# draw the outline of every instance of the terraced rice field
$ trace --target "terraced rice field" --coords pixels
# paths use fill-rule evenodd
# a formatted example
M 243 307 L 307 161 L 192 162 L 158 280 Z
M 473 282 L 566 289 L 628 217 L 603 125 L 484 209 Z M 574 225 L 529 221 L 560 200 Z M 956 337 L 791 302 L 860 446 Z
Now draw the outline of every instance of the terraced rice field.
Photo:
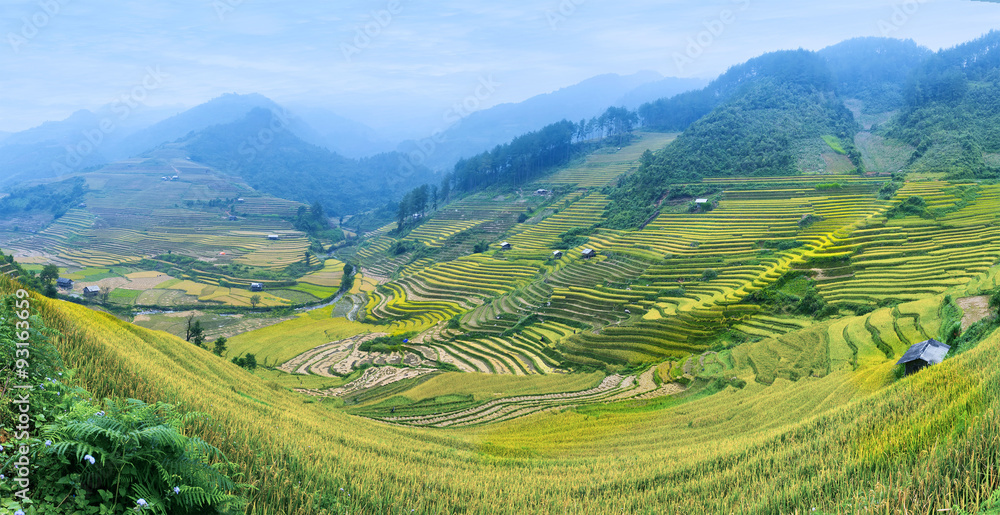
M 38 234 L 5 233 L 0 236 L 6 247 L 22 253 L 41 252 L 56 257 L 63 265 L 102 266 L 134 262 L 144 257 L 172 252 L 223 262 L 232 261 L 257 266 L 279 268 L 301 259 L 308 246 L 307 239 L 279 217 L 293 215 L 301 204 L 258 194 L 237 179 L 221 175 L 207 168 L 183 160 L 155 159 L 131 159 L 84 175 L 92 191 L 85 196 L 85 207 L 72 209 Z M 214 199 L 231 199 L 238 215 L 236 222 L 228 220 L 228 204 L 209 209 L 207 202 Z M 179 180 L 163 181 L 160 177 L 176 175 L 175 168 L 181 171 Z M 268 234 L 280 234 L 283 238 L 277 242 L 267 240 Z M 236 204 L 237 197 L 245 200 Z
M 932 208 L 951 208 L 955 209 L 935 219 L 925 219 L 914 216 L 889 220 L 878 216 L 864 226 L 853 230 L 839 238 L 836 244 L 816 256 L 849 256 L 849 265 L 834 273 L 838 277 L 817 281 L 817 287 L 826 299 L 833 303 L 875 304 L 888 300 L 906 301 L 937 294 L 966 283 L 1000 261 L 1000 228 L 996 224 L 1000 202 L 1000 186 L 982 186 L 975 201 L 962 207 L 955 205 L 959 200 L 950 191 L 951 185 L 939 182 L 906 183 L 893 202 L 898 203 L 913 195 L 922 196 Z
M 540 184 L 574 186 L 580 188 L 601 188 L 625 173 L 636 168 L 639 159 L 646 150 L 656 151 L 661 149 L 676 138 L 677 134 L 647 133 L 638 133 L 637 138 L 630 144 L 620 149 L 609 149 L 605 152 L 588 155 L 582 163 L 562 170 L 545 179 L 539 181 Z

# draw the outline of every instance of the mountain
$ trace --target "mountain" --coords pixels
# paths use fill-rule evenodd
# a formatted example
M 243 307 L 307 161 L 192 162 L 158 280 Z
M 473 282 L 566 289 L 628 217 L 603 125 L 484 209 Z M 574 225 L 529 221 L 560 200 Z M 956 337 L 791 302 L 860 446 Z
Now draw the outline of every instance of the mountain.
M 8 135 L 0 145 L 0 186 L 23 180 L 51 177 L 108 162 L 104 154 L 105 149 L 103 145 L 106 135 L 98 129 L 101 118 L 96 114 L 88 110 L 78 110 L 65 120 L 46 122 L 36 127 L 20 132 Z
M 245 117 L 251 110 L 261 107 L 274 110 L 282 110 L 280 106 L 268 98 L 258 94 L 225 94 L 152 125 L 131 135 L 119 144 L 114 157 L 128 157 L 148 150 L 165 142 L 177 140 L 193 131 L 199 131 L 213 125 L 229 123 Z
M 832 162 L 848 171 L 859 165 L 860 157 L 853 145 L 853 139 L 859 128 L 853 116 L 836 94 L 837 82 L 826 61 L 816 53 L 803 50 L 770 53 L 733 68 L 704 89 L 655 103 L 653 107 L 664 122 L 678 128 L 687 117 L 696 118 L 673 143 L 655 155 L 647 155 L 637 173 L 625 178 L 612 196 L 616 201 L 609 224 L 614 227 L 630 227 L 642 223 L 655 208 L 654 204 L 675 182 L 698 182 L 702 177 L 795 175 L 814 164 L 816 155 L 830 154 L 819 165 L 825 172 Z M 690 105 L 677 101 L 680 96 L 686 98 Z M 646 117 L 650 116 L 650 104 L 646 104 Z M 710 108 L 709 112 L 699 116 L 699 112 Z
M 410 166 L 401 154 L 387 153 L 358 160 L 348 158 L 304 141 L 288 125 L 284 112 L 255 107 L 242 118 L 233 122 L 214 125 L 187 136 L 175 144 L 187 151 L 190 159 L 242 177 L 253 188 L 283 198 L 311 203 L 319 201 L 331 215 L 355 214 L 395 201 L 408 190 L 433 178 L 425 168 Z
M 676 79 L 664 79 L 657 73 L 647 71 L 625 76 L 614 74 L 600 75 L 551 93 L 536 96 L 519 103 L 507 103 L 467 114 L 460 109 L 453 109 L 447 121 L 457 122 L 435 138 L 405 142 L 398 147 L 400 151 L 419 156 L 424 160 L 423 164 L 435 169 L 448 169 L 461 158 L 474 155 L 519 136 L 564 119 L 574 121 L 597 116 L 611 106 L 657 94 L 675 94 L 700 84 L 698 80 Z
M 910 158 L 906 168 L 917 171 L 946 172 L 953 178 L 1000 178 L 1000 31 L 993 31 L 979 39 L 939 52 L 924 62 L 910 77 L 905 89 L 906 107 L 885 127 L 884 135 L 907 143 L 916 149 Z
M 634 110 L 643 104 L 663 98 L 668 98 L 684 92 L 700 89 L 706 86 L 709 81 L 705 79 L 693 78 L 681 78 L 669 77 L 659 80 L 640 85 L 630 91 L 615 101 L 612 105 L 624 107 Z
M 26 180 L 53 177 L 105 164 L 124 156 L 120 150 L 121 142 L 137 131 L 161 120 L 177 110 L 176 106 L 151 107 L 145 106 L 133 108 L 121 102 L 101 106 L 96 112 L 84 109 L 75 112 L 62 121 L 47 121 L 38 126 L 23 131 L 7 134 L 0 139 L 0 185 Z
M 934 52 L 909 40 L 870 37 L 852 39 L 826 48 L 818 52 L 827 62 L 834 76 L 839 95 L 846 99 L 857 99 L 862 101 L 862 111 L 866 113 L 883 113 L 899 109 L 905 105 L 904 92 L 909 77 Z
M 310 143 L 320 146 L 347 157 L 358 158 L 391 151 L 397 146 L 365 124 L 356 121 L 339 115 L 328 109 L 295 105 L 290 105 L 289 109 L 313 130 L 308 134 L 299 134 L 303 139 Z

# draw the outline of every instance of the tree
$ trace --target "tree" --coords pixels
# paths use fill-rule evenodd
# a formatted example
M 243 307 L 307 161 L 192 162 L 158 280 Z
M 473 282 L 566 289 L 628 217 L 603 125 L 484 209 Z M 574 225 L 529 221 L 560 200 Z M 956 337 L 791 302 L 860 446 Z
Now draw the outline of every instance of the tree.
M 306 251 L 304 254 L 304 261 L 306 266 L 311 266 L 312 257 L 310 253 L 311 252 Z
M 39 275 L 39 277 L 46 285 L 57 280 L 59 276 L 59 270 L 57 266 L 53 264 L 45 265 Z
M 101 286 L 100 289 L 99 295 L 101 299 L 102 303 L 107 303 L 112 289 L 106 286 Z
M 185 339 L 190 343 L 192 335 L 192 330 L 193 326 L 192 326 L 194 315 L 192 314 L 187 317 L 186 334 Z
M 226 350 L 227 338 L 221 336 L 215 340 L 214 344 L 213 353 L 221 357 Z
M 1000 316 L 1000 287 L 994 291 L 990 299 L 989 306 L 995 311 L 996 311 L 998 316 Z
M 447 202 L 450 192 L 451 174 L 446 174 L 443 178 L 441 183 L 439 195 L 442 203 Z
M 195 320 L 189 332 L 190 340 L 196 346 L 200 348 L 204 348 L 204 344 L 205 340 L 204 331 L 200 322 L 200 320 Z
M 261 297 L 259 294 L 255 294 L 250 297 L 249 301 L 253 310 L 254 310 L 261 301 Z
M 248 353 L 243 357 L 234 357 L 231 362 L 243 368 L 253 371 L 257 366 L 257 362 L 254 354 Z

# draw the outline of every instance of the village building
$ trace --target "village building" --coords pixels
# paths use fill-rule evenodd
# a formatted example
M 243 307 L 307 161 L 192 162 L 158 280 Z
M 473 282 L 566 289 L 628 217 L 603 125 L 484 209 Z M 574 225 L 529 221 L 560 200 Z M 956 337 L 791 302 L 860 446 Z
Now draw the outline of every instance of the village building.
M 596 256 L 597 254 L 595 250 L 588 248 L 582 250 L 582 257 L 585 259 L 589 259 Z
M 258 292 L 263 291 L 263 284 L 261 283 L 251 283 L 250 286 L 250 291 L 254 292 Z
M 96 295 L 100 293 L 100 287 L 96 286 L 88 286 L 83 289 L 83 291 L 84 295 L 89 296 L 91 296 Z
M 73 280 L 66 278 L 57 278 L 57 285 L 59 288 L 70 289 L 73 287 Z
M 918 371 L 930 365 L 941 363 L 944 359 L 951 347 L 937 340 L 931 339 L 912 345 L 900 359 L 896 365 L 905 365 L 905 374 L 909 375 Z
M 508 242 L 502 242 L 500 245 L 501 249 L 504 250 L 510 250 L 512 249 L 512 245 Z

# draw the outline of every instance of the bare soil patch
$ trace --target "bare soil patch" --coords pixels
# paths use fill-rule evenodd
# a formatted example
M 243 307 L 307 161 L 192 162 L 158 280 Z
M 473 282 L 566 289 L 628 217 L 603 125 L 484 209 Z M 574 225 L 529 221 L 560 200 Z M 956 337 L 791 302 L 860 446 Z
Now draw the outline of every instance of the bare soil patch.
M 962 321 L 962 331 L 967 330 L 971 325 L 992 315 L 989 305 L 989 296 L 975 296 L 973 297 L 967 297 L 956 300 L 956 304 L 963 310 L 964 314 Z

